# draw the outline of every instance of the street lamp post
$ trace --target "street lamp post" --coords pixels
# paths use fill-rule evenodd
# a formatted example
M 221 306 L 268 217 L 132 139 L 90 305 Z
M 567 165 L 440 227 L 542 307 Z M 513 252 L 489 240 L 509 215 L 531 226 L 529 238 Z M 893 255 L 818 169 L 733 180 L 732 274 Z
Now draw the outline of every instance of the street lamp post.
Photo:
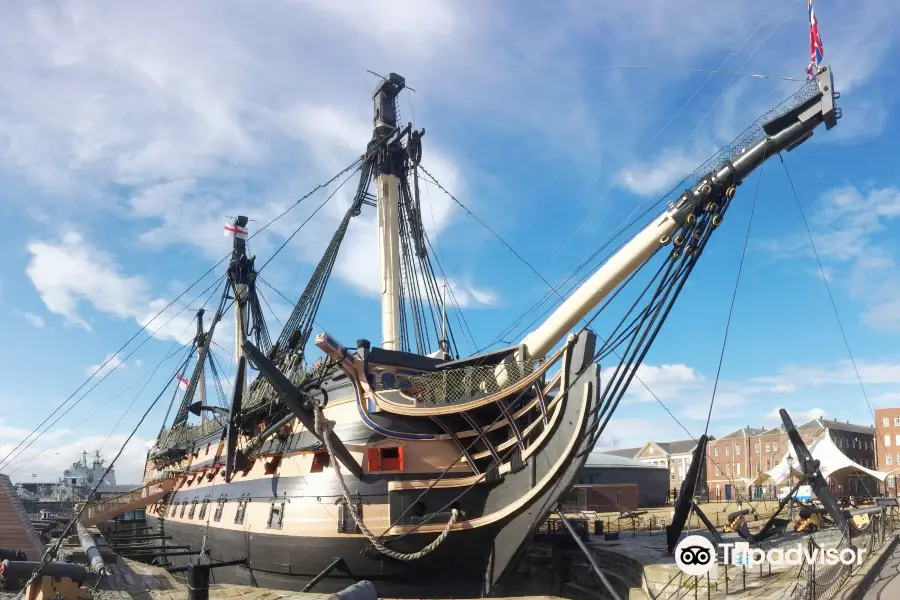
M 793 479 L 792 456 L 789 450 L 787 456 L 788 468 L 789 466 L 790 482 L 789 493 L 791 493 L 789 500 L 789 520 L 793 523 L 793 500 L 794 494 L 790 492 L 793 488 Z

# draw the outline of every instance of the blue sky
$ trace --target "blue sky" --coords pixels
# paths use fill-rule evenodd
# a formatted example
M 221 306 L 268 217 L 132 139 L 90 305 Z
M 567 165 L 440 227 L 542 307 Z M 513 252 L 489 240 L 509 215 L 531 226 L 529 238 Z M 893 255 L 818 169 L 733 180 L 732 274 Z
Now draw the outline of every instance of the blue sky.
M 9 11 L 1 25 L 0 213 L 6 225 L 0 267 L 0 358 L 8 368 L 0 393 L 0 457 L 4 456 L 145 322 L 229 250 L 221 229 L 225 215 L 248 214 L 257 228 L 360 155 L 371 132 L 371 71 L 401 73 L 416 93 L 404 93 L 400 115 L 425 129 L 423 165 L 551 282 L 559 282 L 643 201 L 657 198 L 755 119 L 802 84 L 689 70 L 739 71 L 802 78 L 808 55 L 805 1 L 596 3 L 574 0 L 521 4 L 398 0 L 382 22 L 364 2 L 269 2 L 264 10 L 239 2 L 154 3 L 152 8 L 114 3 L 33 3 Z M 900 192 L 896 150 L 896 24 L 900 7 L 892 1 L 819 1 L 816 6 L 827 62 L 832 63 L 844 118 L 786 157 L 872 406 L 899 403 L 900 362 L 895 340 L 900 327 L 896 256 Z M 741 425 L 773 425 L 777 407 L 867 424 L 871 420 L 781 164 L 770 160 L 764 170 L 710 432 L 721 435 Z M 702 432 L 758 173 L 741 190 L 724 226 L 718 230 L 639 375 L 694 436 Z M 122 364 L 5 470 L 17 479 L 52 478 L 84 448 L 112 456 L 175 366 L 173 358 L 151 377 L 154 366 L 192 326 L 183 300 L 163 316 L 173 320 L 129 358 L 133 344 L 109 364 Z M 547 292 L 547 286 L 483 228 L 432 186 L 424 187 L 425 221 L 478 345 L 484 346 Z M 380 336 L 373 210 L 352 224 L 318 323 L 347 344 Z M 266 280 L 290 298 L 296 297 L 350 199 L 341 191 L 264 272 Z M 637 382 L 600 443 L 621 446 L 687 436 Z M 120 460 L 119 481 L 139 480 L 143 454 L 160 426 L 167 397 L 147 420 Z M 319 193 L 251 242 L 263 262 L 322 200 Z M 262 290 L 282 322 L 290 306 L 265 286 Z M 616 321 L 611 313 L 597 321 L 599 334 Z

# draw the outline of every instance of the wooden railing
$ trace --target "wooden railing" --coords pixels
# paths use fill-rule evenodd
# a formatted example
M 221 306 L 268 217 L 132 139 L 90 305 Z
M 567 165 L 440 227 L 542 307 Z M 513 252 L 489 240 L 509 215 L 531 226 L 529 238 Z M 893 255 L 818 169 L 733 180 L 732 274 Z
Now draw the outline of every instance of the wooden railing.
M 106 499 L 90 502 L 85 509 L 80 520 L 87 527 L 92 526 L 134 510 L 141 509 L 156 503 L 175 488 L 177 481 L 175 477 L 155 481 L 135 490 Z

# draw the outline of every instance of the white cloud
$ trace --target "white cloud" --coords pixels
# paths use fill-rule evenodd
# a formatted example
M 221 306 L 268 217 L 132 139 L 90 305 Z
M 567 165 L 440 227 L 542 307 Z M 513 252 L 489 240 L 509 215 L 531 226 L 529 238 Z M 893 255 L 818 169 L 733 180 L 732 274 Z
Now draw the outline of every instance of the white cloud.
M 48 433 L 54 437 L 66 436 L 64 443 L 54 444 L 49 450 L 35 453 L 30 449 L 4 469 L 14 482 L 27 482 L 32 481 L 55 482 L 74 461 L 80 460 L 83 449 L 89 452 L 98 448 L 106 441 L 101 455 L 108 461 L 112 460 L 127 438 L 126 434 L 116 434 L 106 440 L 106 435 L 94 434 L 84 435 L 74 439 L 68 438 L 66 430 L 55 430 Z M 134 436 L 114 466 L 117 484 L 139 484 L 142 477 L 148 444 L 154 442 L 140 436 Z M 0 458 L 11 452 L 17 443 L 3 441 L 0 435 Z M 14 439 L 19 436 L 6 436 Z M 41 444 L 42 440 L 36 443 Z
M 797 425 L 819 418 L 827 418 L 828 413 L 824 409 L 818 408 L 814 408 L 807 411 L 795 411 L 788 409 L 792 421 Z M 764 419 L 768 421 L 776 421 L 778 424 L 783 423 L 779 412 L 780 408 L 775 408 L 764 416 Z
M 34 313 L 26 311 L 18 311 L 17 309 L 16 314 L 17 314 L 34 327 L 39 328 L 44 328 L 46 325 L 45 321 L 43 317 Z
M 798 390 L 798 386 L 791 384 L 775 384 L 769 391 L 772 393 L 792 393 Z
M 704 160 L 697 155 L 687 155 L 673 151 L 652 161 L 624 168 L 617 175 L 618 184 L 640 196 L 648 196 L 667 191 L 677 182 L 694 171 Z
M 860 377 L 865 385 L 892 385 L 900 383 L 900 362 L 884 361 L 867 361 L 856 359 L 856 369 L 850 361 L 846 359 L 832 364 L 806 365 L 788 365 L 780 369 L 778 375 L 755 377 L 751 381 L 766 384 L 772 384 L 777 388 L 784 386 L 789 386 L 795 389 L 804 388 L 819 388 L 830 385 L 846 385 L 858 387 Z M 857 369 L 860 375 L 857 379 Z
M 68 322 L 90 330 L 90 325 L 78 313 L 78 302 L 88 301 L 102 311 L 121 317 L 133 316 L 134 306 L 139 303 L 138 299 L 147 293 L 147 283 L 139 277 L 126 277 L 120 273 L 120 268 L 110 256 L 96 249 L 78 233 L 70 232 L 63 235 L 59 243 L 30 242 L 28 248 L 31 258 L 26 271 L 48 310 L 64 317 Z
M 829 285 L 838 284 L 852 296 L 860 300 L 865 307 L 860 320 L 876 330 L 900 331 L 900 284 L 896 283 L 898 271 L 897 252 L 891 230 L 900 216 L 900 189 L 893 187 L 863 189 L 850 185 L 828 190 L 810 212 L 809 220 L 816 252 L 824 264 Z M 807 232 L 803 229 L 784 238 L 764 240 L 759 246 L 777 259 L 804 257 L 813 261 L 813 251 Z M 813 271 L 817 277 L 821 277 L 817 267 Z
M 115 370 L 120 370 L 125 368 L 126 366 L 118 353 L 107 355 L 105 359 L 99 363 L 91 365 L 85 369 L 85 373 L 87 376 L 91 376 L 95 374 L 96 377 L 102 377 Z
M 694 369 L 683 364 L 675 364 L 655 366 L 645 364 L 640 366 L 627 394 L 635 402 L 655 402 L 654 394 L 662 401 L 676 399 L 685 391 L 689 389 L 694 390 L 705 380 Z
M 191 322 L 195 316 L 182 311 L 195 296 L 204 290 L 212 280 L 202 282 L 167 309 L 171 300 L 150 296 L 150 283 L 142 277 L 125 275 L 112 256 L 96 248 L 79 234 L 68 232 L 58 241 L 31 242 L 28 246 L 31 257 L 26 272 L 48 310 L 65 318 L 68 322 L 91 330 L 83 311 L 84 305 L 89 305 L 98 311 L 124 319 L 134 319 L 157 337 L 187 343 L 192 339 Z M 217 333 L 230 329 L 230 323 L 225 321 L 217 327 Z

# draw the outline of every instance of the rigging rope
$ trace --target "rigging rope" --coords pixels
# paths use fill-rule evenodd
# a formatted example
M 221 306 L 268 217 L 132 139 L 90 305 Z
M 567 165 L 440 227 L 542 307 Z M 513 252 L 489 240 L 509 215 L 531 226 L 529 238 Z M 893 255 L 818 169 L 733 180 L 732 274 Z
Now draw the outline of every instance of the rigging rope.
M 340 461 L 333 457 L 338 456 L 334 451 L 331 436 L 332 426 L 323 415 L 322 410 L 319 406 L 314 406 L 315 427 L 316 431 L 324 441 L 329 454 L 332 458 L 332 465 L 339 482 L 343 498 L 356 523 L 364 535 L 377 550 L 394 559 L 404 561 L 413 561 L 421 558 L 435 550 L 444 542 L 460 516 L 460 512 L 454 507 L 451 511 L 451 515 L 443 531 L 430 543 L 419 551 L 412 553 L 401 553 L 387 547 L 366 526 L 356 505 L 351 501 L 350 494 L 343 476 Z
M 46 418 L 36 427 L 0 461 L 0 469 L 7 467 L 34 443 L 44 435 L 51 427 L 57 423 L 82 401 L 91 392 L 115 371 L 117 367 L 113 368 L 72 404 L 41 432 L 23 447 L 22 446 L 30 437 L 36 433 L 84 387 L 104 366 L 100 366 L 78 389 L 65 400 Z M 186 310 L 187 306 L 171 317 L 164 323 L 150 334 L 121 361 L 124 363 L 160 331 Z M 157 317 L 210 273 L 211 269 L 174 300 L 161 310 Z M 219 277 L 208 287 L 194 298 L 189 304 L 191 304 L 201 297 L 218 284 L 223 277 Z M 144 325 L 119 351 L 123 349 L 148 326 Z M 106 365 L 118 353 L 114 353 L 102 364 Z M 16 453 L 14 458 L 8 458 Z
M 148 383 L 157 370 L 155 368 L 154 371 L 145 375 L 131 383 L 87 416 L 70 430 L 65 432 L 51 442 L 36 454 L 26 460 L 29 461 L 36 459 L 47 452 L 54 446 L 58 444 L 74 432 L 80 432 L 83 425 L 88 422 L 101 411 L 118 399 L 131 389 L 139 384 L 146 379 Z M 159 366 L 175 357 L 178 353 L 174 352 L 169 352 L 158 365 Z M 19 466 L 12 470 L 6 473 L 11 476 L 29 463 L 21 462 Z M 185 346 L 180 349 L 183 351 L 189 348 Z M 13 459 L 10 464 L 14 463 L 17 459 Z
M 423 166 L 419 165 L 419 169 L 429 178 L 429 181 L 435 185 L 480 224 L 484 227 L 497 239 L 512 252 L 515 257 L 524 264 L 543 282 L 556 292 L 556 289 L 537 270 L 494 230 L 462 203 L 451 193 L 427 170 Z
M 311 333 L 313 323 L 325 291 L 328 280 L 336 262 L 339 249 L 347 230 L 351 218 L 359 214 L 368 184 L 373 171 L 373 163 L 365 162 L 357 169 L 362 172 L 354 200 L 348 209 L 319 262 L 287 321 L 276 343 L 279 355 L 285 356 L 287 352 L 297 348 L 304 352 Z M 336 190 L 329 196 L 329 200 L 337 191 Z M 349 176 L 341 185 L 349 181 Z
M 716 70 L 711 72 L 695 91 L 645 145 L 638 153 L 637 158 L 640 159 L 653 144 L 659 136 L 681 113 L 687 106 L 699 93 L 712 78 L 716 74 L 721 73 L 721 69 L 748 44 L 753 37 L 767 24 L 774 18 L 774 12 L 750 34 L 739 47 L 727 56 Z M 614 186 L 612 181 L 602 195 L 547 266 L 548 271 L 553 264 L 572 241 L 596 209 L 608 195 Z M 632 214 L 650 199 L 647 199 L 635 208 Z M 796 4 L 800 0 L 793 0 L 792 4 Z
M 756 188 L 748 222 L 747 229 L 731 300 L 726 320 L 726 324 L 713 388 L 704 430 L 704 435 L 708 435 L 709 428 L 726 349 L 730 327 L 743 268 L 752 228 L 753 219 L 757 204 L 765 162 L 763 162 L 760 167 Z M 703 469 L 698 469 L 693 489 L 698 485 Z M 757 512 L 748 496 L 747 501 L 753 511 Z M 738 487 L 734 486 L 735 491 L 740 499 L 741 492 Z
M 705 426 L 704 430 L 704 434 L 708 434 L 710 422 L 726 349 L 731 322 L 744 263 L 751 233 L 753 220 L 757 204 L 765 162 L 760 167 L 759 175 L 757 181 L 757 185 L 748 221 L 747 230 L 739 264 L 735 283 L 727 317 L 726 323 L 711 399 Z
M 98 452 L 101 452 L 125 417 L 130 411 L 146 388 L 150 382 L 149 378 L 144 384 L 139 392 L 134 397 L 131 402 L 110 431 L 98 450 Z M 151 379 L 158 371 L 162 366 L 163 361 L 157 364 L 150 376 Z M 190 346 L 183 347 L 183 351 L 189 351 L 193 348 Z M 171 356 L 165 359 L 163 360 L 168 360 Z
M 817 263 L 822 280 L 824 285 L 836 320 L 850 360 L 864 398 L 871 414 L 876 431 L 876 435 L 880 437 L 881 435 L 875 415 L 864 385 L 836 306 L 836 304 L 828 283 L 825 271 L 815 245 L 811 231 L 792 179 L 780 152 L 779 157 L 782 164 L 798 208 Z
M 108 358 L 73 392 L 45 419 L 0 461 L 0 469 L 7 463 L 7 459 L 23 444 L 85 387 L 92 379 L 98 375 L 117 354 L 121 352 L 167 310 L 222 264 L 231 257 L 231 251 L 198 278 L 187 288 L 175 298 L 161 309 L 148 321 L 144 324 L 115 352 Z M 284 211 L 269 221 L 261 228 L 249 236 L 247 241 L 251 240 L 282 218 L 302 202 L 320 189 L 325 188 L 351 169 L 359 165 L 362 158 L 358 158 L 347 167 L 326 182 L 318 185 L 296 201 Z M 151 338 L 174 318 L 174 316 L 150 335 Z M 96 388 L 95 384 L 81 399 Z M 130 356 L 144 344 L 142 343 L 128 356 Z M 182 309 L 176 316 L 186 309 Z
M 739 71 L 722 71 L 721 68 L 715 70 L 711 69 L 693 68 L 673 66 L 662 64 L 657 64 L 653 65 L 575 65 L 566 68 L 576 69 L 595 70 L 607 69 L 614 70 L 663 70 L 702 73 L 708 73 L 712 75 L 730 75 L 734 77 L 740 76 L 761 79 L 800 82 L 805 80 L 793 77 L 753 73 L 744 72 L 743 68 Z
M 22 600 L 29 587 L 38 577 L 41 570 L 57 555 L 64 540 L 68 539 L 69 533 L 79 520 L 90 503 L 85 502 L 77 512 L 57 539 L 52 548 L 47 548 L 38 567 L 33 572 L 21 591 L 16 595 L 16 600 Z M 104 472 L 97 482 L 88 497 L 94 497 L 97 491 L 113 468 L 116 462 L 120 457 L 129 443 L 164 393 L 164 388 L 150 405 L 140 419 Z

